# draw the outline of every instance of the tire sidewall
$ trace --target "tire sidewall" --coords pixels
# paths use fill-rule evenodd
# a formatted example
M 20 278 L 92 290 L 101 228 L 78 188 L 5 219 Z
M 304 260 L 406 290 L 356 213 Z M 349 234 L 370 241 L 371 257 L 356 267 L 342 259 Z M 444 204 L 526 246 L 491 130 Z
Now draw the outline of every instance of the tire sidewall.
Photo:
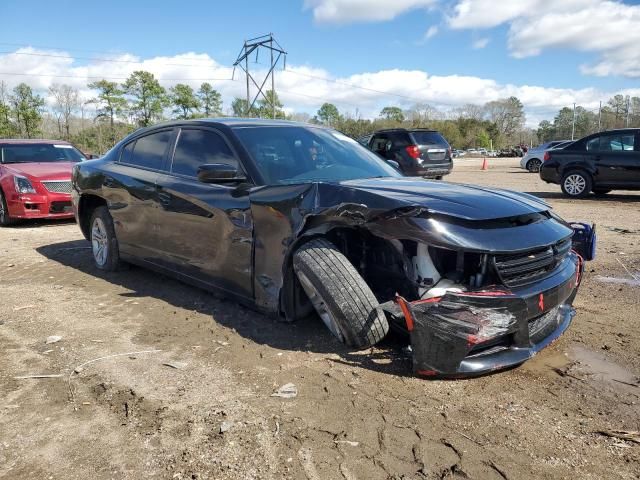
M 593 183 L 592 179 L 590 174 L 584 171 L 580 170 L 571 170 L 563 175 L 561 182 L 561 188 L 564 194 L 572 198 L 584 198 L 591 192 Z M 581 193 L 577 194 L 573 194 L 566 190 L 565 183 L 568 177 L 573 175 L 580 175 L 585 181 L 585 188 Z
M 14 221 L 10 218 L 7 204 L 6 199 L 2 190 L 0 188 L 0 203 L 2 207 L 4 213 L 0 218 L 0 226 L 3 226 L 2 227 L 11 225 Z
M 102 222 L 105 228 L 105 233 L 107 236 L 108 244 L 107 255 L 104 264 L 98 264 L 92 251 L 92 257 L 96 268 L 106 271 L 114 271 L 118 269 L 119 265 L 119 249 L 112 218 L 106 206 L 101 206 L 96 208 L 92 214 L 90 224 L 90 241 L 92 242 L 92 237 L 91 237 L 95 221 L 99 218 Z

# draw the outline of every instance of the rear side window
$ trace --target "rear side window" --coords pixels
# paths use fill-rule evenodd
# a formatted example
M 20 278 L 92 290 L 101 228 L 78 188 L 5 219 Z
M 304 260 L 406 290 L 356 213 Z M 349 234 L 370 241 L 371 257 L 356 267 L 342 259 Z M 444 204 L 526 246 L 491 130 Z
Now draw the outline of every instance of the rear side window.
M 135 141 L 128 143 L 123 149 L 120 158 L 120 162 L 129 164 L 132 163 L 132 158 Z
M 442 135 L 437 132 L 429 132 L 417 131 L 411 133 L 414 140 L 417 145 L 431 145 L 448 146 L 447 142 Z
M 382 134 L 380 135 L 376 135 L 372 138 L 371 145 L 371 150 L 377 153 L 382 154 L 386 153 L 386 145 L 389 140 L 386 134 Z
M 399 148 L 408 146 L 412 144 L 411 138 L 409 136 L 407 132 L 403 132 L 392 133 L 391 137 L 394 147 Z
M 170 141 L 172 133 L 169 129 L 165 131 L 157 132 L 137 139 L 133 147 L 133 151 L 126 162 L 133 165 L 151 169 L 160 170 L 163 166 L 164 157 Z M 126 147 L 123 153 L 123 157 L 126 153 Z M 122 162 L 126 161 L 122 158 Z
M 171 172 L 177 174 L 192 176 L 196 176 L 198 167 L 203 164 L 222 163 L 232 165 L 238 168 L 238 163 L 232 152 L 222 137 L 214 131 L 193 129 L 185 129 L 181 131 L 175 151 L 172 164 Z
M 635 147 L 635 136 L 632 134 L 614 134 L 612 135 L 603 135 L 592 139 L 587 142 L 586 147 L 588 151 L 598 151 L 602 152 L 613 151 L 633 151 Z

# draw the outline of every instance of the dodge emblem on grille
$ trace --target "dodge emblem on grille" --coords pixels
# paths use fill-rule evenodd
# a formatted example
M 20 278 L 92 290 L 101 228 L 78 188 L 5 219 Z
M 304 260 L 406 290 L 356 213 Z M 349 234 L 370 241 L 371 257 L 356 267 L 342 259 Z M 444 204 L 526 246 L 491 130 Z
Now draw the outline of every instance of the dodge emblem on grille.
M 541 312 L 542 311 L 544 310 L 544 297 L 543 293 L 540 293 L 539 295 L 538 306 Z

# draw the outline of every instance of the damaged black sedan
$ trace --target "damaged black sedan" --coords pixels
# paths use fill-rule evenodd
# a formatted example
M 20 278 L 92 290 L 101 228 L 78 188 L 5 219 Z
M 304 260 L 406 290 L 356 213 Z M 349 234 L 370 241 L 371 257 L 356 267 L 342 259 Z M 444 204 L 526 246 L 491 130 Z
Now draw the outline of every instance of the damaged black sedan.
M 595 234 L 588 225 L 570 225 L 554 214 L 548 205 L 533 196 L 507 191 L 406 177 L 369 150 L 334 130 L 299 123 L 253 119 L 214 119 L 172 122 L 140 130 L 121 141 L 101 159 L 76 165 L 73 176 L 73 204 L 80 228 L 91 244 L 96 267 L 106 270 L 117 270 L 121 261 L 139 264 L 229 297 L 290 322 L 316 313 L 336 338 L 353 348 L 373 345 L 386 336 L 390 327 L 406 333 L 410 339 L 415 370 L 419 375 L 472 375 L 520 364 L 561 335 L 568 327 L 575 312 L 571 306 L 582 277 L 583 261 L 593 257 Z

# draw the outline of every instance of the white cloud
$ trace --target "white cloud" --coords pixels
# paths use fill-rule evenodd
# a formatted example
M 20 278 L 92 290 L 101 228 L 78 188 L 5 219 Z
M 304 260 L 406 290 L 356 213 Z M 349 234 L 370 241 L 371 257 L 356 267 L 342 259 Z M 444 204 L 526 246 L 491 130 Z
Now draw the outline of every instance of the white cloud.
M 472 48 L 475 49 L 481 49 L 485 48 L 488 44 L 490 40 L 486 37 L 485 37 L 474 40 L 472 43 Z
M 471 103 L 479 104 L 513 95 L 519 97 L 525 106 L 531 126 L 542 118 L 552 118 L 559 108 L 576 103 L 590 109 L 596 109 L 600 100 L 605 100 L 618 93 L 640 96 L 640 88 L 621 92 L 605 92 L 592 88 L 572 89 L 498 83 L 496 80 L 471 76 L 449 75 L 429 75 L 426 71 L 394 69 L 360 73 L 344 77 L 335 77 L 325 70 L 308 66 L 288 66 L 286 71 L 277 71 L 276 88 L 279 96 L 289 110 L 314 114 L 323 102 L 335 103 L 341 111 L 355 114 L 356 110 L 363 117 L 376 117 L 383 106 L 394 105 L 406 107 L 423 102 L 444 109 Z M 244 97 L 246 88 L 242 72 L 236 71 L 235 81 L 215 79 L 231 79 L 232 67 L 220 64 L 208 55 L 191 52 L 168 57 L 157 57 L 142 59 L 130 54 L 123 54 L 109 58 L 118 62 L 97 60 L 81 65 L 70 58 L 68 53 L 57 51 L 46 51 L 29 48 L 0 56 L 0 80 L 4 80 L 10 88 L 24 81 L 45 96 L 48 87 L 55 83 L 65 83 L 79 89 L 84 100 L 91 98 L 95 94 L 87 89 L 87 83 L 103 78 L 121 82 L 135 70 L 151 71 L 166 89 L 178 83 L 186 83 L 197 89 L 203 81 L 208 81 L 222 94 L 225 110 L 229 108 L 234 96 Z M 266 70 L 252 72 L 259 80 L 266 74 Z M 18 76 L 6 75 L 5 72 L 24 73 Z M 54 74 L 62 77 L 50 77 L 45 74 Z
M 391 1 L 387 0 L 305 0 L 304 9 L 312 9 L 314 20 L 320 23 L 328 23 L 341 24 L 357 22 L 371 22 L 388 21 L 402 14 L 415 9 L 433 7 L 437 2 L 437 0 L 395 0 Z
M 425 34 L 424 37 L 424 39 L 429 39 L 435 36 L 438 32 L 438 27 L 434 25 L 434 26 L 429 27 L 429 28 Z
M 583 65 L 580 70 L 586 74 L 602 76 L 617 75 L 640 78 L 640 5 L 631 5 L 612 0 L 523 0 L 516 2 L 501 2 L 498 9 L 493 0 L 459 0 L 448 20 L 450 26 L 455 29 L 475 29 L 490 28 L 505 23 L 509 23 L 508 45 L 513 57 L 520 58 L 538 55 L 546 49 L 563 48 L 596 53 L 600 56 L 594 64 Z

